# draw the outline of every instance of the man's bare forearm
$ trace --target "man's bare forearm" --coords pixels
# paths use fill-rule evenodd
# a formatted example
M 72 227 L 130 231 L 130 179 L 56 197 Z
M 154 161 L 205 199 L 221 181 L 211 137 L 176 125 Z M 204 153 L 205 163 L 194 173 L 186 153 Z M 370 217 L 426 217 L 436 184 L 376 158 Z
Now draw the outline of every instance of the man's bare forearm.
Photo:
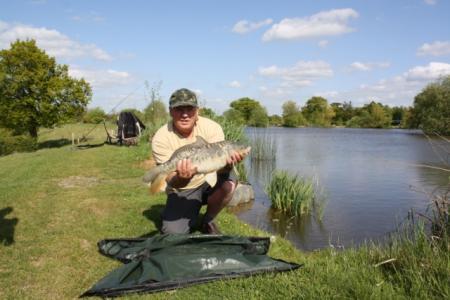
M 174 188 L 181 188 L 186 186 L 189 182 L 191 178 L 180 178 L 175 171 L 166 178 L 166 181 L 168 185 Z

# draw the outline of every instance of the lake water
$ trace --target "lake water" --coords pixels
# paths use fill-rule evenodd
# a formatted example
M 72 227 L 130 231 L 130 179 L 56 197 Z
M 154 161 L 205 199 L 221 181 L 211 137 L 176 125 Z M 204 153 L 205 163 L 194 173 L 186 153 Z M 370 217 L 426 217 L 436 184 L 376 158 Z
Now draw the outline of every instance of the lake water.
M 248 128 L 245 133 L 252 138 L 264 136 L 274 139 L 277 151 L 275 164 L 267 163 L 254 164 L 247 160 L 249 180 L 255 191 L 256 201 L 234 210 L 239 218 L 255 227 L 284 236 L 290 240 L 300 249 L 311 250 L 330 246 L 345 246 L 356 245 L 368 239 L 376 240 L 395 230 L 400 223 L 404 221 L 411 209 L 421 212 L 426 210 L 428 202 L 426 193 L 447 189 L 449 172 L 422 166 L 427 165 L 448 169 L 448 152 L 450 144 L 442 139 L 429 140 L 418 131 L 396 130 L 335 128 L 331 129 L 307 128 L 274 128 L 262 129 Z M 326 200 L 322 221 L 312 216 L 299 219 L 290 219 L 271 210 L 271 203 L 264 191 L 265 186 L 271 172 L 274 168 L 288 171 L 303 176 L 316 178 Z

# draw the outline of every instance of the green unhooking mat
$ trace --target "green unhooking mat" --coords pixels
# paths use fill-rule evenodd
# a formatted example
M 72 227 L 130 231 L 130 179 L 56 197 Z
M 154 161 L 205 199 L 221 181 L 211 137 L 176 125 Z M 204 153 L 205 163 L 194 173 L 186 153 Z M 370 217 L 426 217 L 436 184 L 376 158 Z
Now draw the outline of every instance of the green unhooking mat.
M 99 251 L 106 256 L 117 259 L 125 264 L 107 275 L 81 296 L 93 296 L 110 297 L 135 292 L 155 292 L 174 289 L 203 282 L 207 282 L 223 278 L 233 278 L 268 272 L 279 272 L 297 269 L 300 265 L 271 258 L 266 255 L 270 244 L 270 238 L 229 236 L 223 235 L 205 235 L 181 234 L 179 235 L 159 235 L 149 238 L 123 239 L 111 239 L 103 240 L 98 243 Z

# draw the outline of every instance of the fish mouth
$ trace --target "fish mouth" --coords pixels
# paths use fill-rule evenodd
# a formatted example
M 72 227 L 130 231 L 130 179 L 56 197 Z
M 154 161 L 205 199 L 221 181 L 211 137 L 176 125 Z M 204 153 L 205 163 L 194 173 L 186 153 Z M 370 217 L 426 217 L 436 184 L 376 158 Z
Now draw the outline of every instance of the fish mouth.
M 239 152 L 241 152 L 241 155 L 248 155 L 250 153 L 251 147 L 249 146 L 247 147 Z

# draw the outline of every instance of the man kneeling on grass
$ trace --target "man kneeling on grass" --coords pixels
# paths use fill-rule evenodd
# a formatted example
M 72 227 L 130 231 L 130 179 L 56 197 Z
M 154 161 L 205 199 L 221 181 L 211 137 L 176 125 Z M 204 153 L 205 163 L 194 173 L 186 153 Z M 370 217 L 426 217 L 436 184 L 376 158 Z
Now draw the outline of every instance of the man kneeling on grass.
M 244 157 L 235 151 L 227 160 L 227 166 L 216 172 L 205 174 L 199 174 L 189 159 L 180 160 L 177 164 L 176 171 L 171 173 L 166 179 L 167 185 L 166 191 L 167 195 L 167 200 L 165 208 L 162 214 L 162 225 L 161 232 L 166 233 L 188 233 L 193 231 L 202 205 L 207 205 L 207 209 L 200 228 L 201 232 L 209 234 L 220 234 L 218 227 L 213 221 L 218 214 L 227 204 L 231 199 L 237 183 L 236 179 L 230 174 L 233 164 L 240 162 Z M 161 164 L 169 160 L 171 156 L 178 148 L 196 141 L 198 135 L 210 144 L 224 140 L 224 134 L 220 125 L 209 119 L 198 115 L 198 103 L 195 93 L 187 89 L 179 89 L 170 96 L 169 109 L 172 120 L 158 130 L 152 140 L 152 146 L 153 158 L 157 164 Z

